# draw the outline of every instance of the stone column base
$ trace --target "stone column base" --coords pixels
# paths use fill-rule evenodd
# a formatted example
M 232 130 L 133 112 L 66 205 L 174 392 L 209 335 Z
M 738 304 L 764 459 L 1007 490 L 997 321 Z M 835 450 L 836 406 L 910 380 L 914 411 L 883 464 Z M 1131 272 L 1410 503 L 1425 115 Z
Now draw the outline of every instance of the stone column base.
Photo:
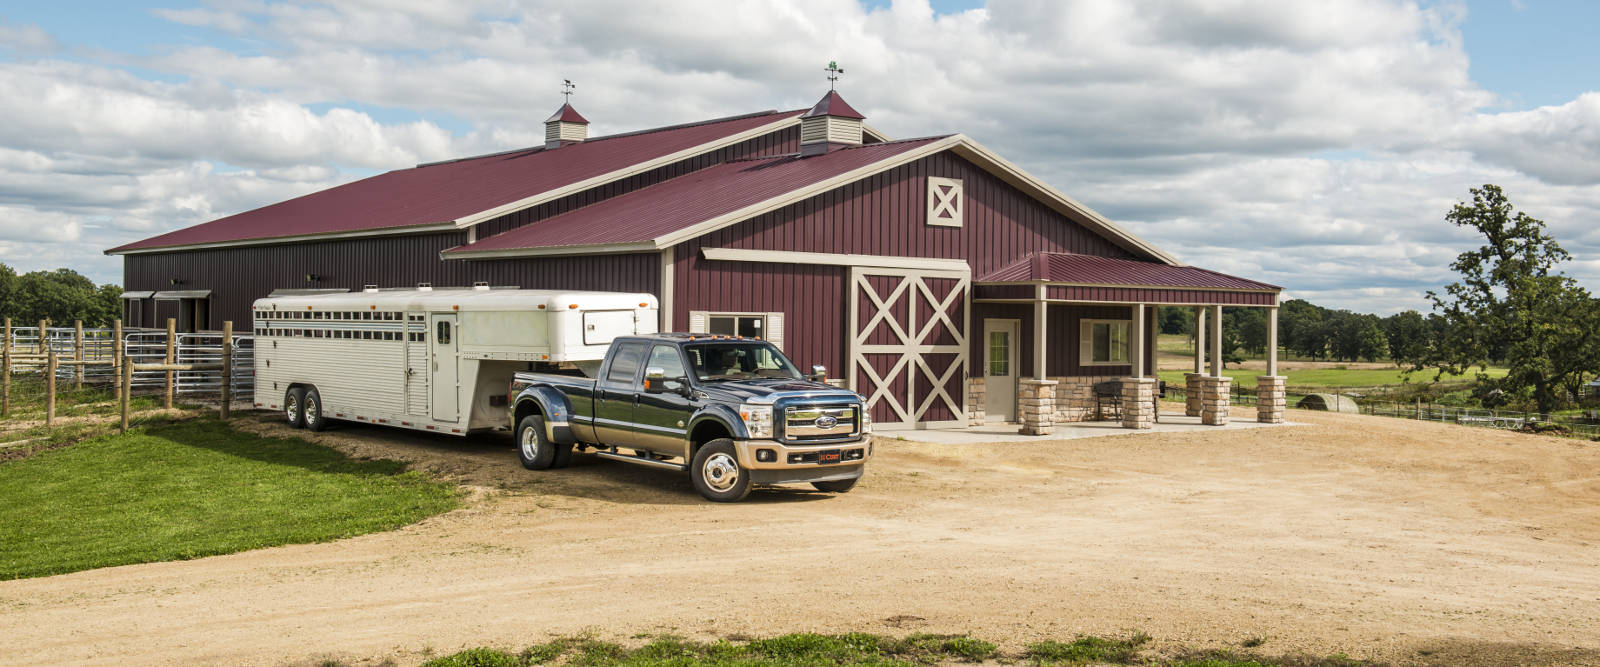
M 986 378 L 980 376 L 967 378 L 967 423 L 969 427 L 983 425 L 986 421 Z
M 1185 415 L 1192 417 L 1200 416 L 1203 408 L 1203 380 L 1207 375 L 1203 373 L 1185 373 Z
M 1206 425 L 1224 425 L 1229 424 L 1231 399 L 1230 395 L 1232 378 L 1226 377 L 1212 377 L 1208 376 L 1203 379 L 1201 422 Z
M 1122 427 L 1133 429 L 1149 429 L 1153 427 L 1155 418 L 1154 393 L 1156 382 L 1154 378 L 1136 377 L 1121 378 L 1121 397 Z
M 1285 389 L 1286 377 L 1282 376 L 1258 376 L 1257 413 L 1259 423 L 1277 424 L 1283 422 L 1286 405 L 1286 393 Z
M 1019 418 L 1022 423 L 1021 435 L 1048 435 L 1053 433 L 1053 417 L 1055 410 L 1054 389 L 1057 383 L 1049 380 L 1024 379 L 1019 382 L 1018 394 Z

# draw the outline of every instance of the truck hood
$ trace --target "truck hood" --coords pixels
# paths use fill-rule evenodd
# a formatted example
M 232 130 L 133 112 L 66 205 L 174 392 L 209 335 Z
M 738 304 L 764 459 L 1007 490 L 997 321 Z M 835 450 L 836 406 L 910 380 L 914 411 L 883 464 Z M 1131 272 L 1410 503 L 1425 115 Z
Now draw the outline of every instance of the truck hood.
M 745 403 L 773 403 L 782 398 L 803 396 L 810 397 L 847 398 L 857 400 L 862 400 L 860 396 L 852 392 L 825 384 L 803 380 L 781 379 L 769 379 L 765 380 L 737 380 L 698 384 L 697 388 L 713 399 Z

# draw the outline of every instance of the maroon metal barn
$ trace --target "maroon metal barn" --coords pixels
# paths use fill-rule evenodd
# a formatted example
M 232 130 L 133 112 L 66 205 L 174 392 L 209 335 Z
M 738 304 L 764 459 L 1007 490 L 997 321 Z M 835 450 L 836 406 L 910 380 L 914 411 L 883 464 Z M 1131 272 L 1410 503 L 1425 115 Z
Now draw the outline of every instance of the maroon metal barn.
M 831 92 L 809 111 L 767 112 L 589 140 L 586 120 L 566 104 L 548 120 L 545 146 L 399 170 L 106 251 L 124 256 L 128 323 L 149 326 L 173 316 L 196 330 L 248 319 L 250 301 L 277 290 L 486 283 L 544 288 L 651 292 L 662 300 L 662 329 L 761 336 L 776 343 L 803 365 L 820 364 L 871 401 L 874 419 L 882 427 L 963 426 L 988 420 L 1021 421 L 1026 432 L 1047 432 L 1054 421 L 1086 419 L 1098 411 L 1092 386 L 1109 381 L 1121 387 L 1125 425 L 1147 427 L 1154 362 L 1155 309 L 1172 306 L 1211 310 L 1212 340 L 1218 340 L 1220 305 L 1270 308 L 1274 334 L 1278 287 L 1190 267 L 1045 184 L 961 134 L 892 141 L 872 129 L 837 93 Z M 1198 361 L 1191 377 L 1192 412 L 1211 422 L 1225 421 L 1227 384 L 1217 367 L 1206 378 Z M 1263 385 L 1272 406 L 1274 365 Z M 1282 418 L 1264 407 L 1263 419 Z

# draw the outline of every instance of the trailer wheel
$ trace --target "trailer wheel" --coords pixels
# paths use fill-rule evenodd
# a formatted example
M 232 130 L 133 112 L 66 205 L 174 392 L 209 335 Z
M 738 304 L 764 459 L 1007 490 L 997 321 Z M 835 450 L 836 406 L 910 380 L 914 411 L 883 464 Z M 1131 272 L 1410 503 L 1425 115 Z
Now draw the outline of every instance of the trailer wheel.
M 320 394 L 315 387 L 305 390 L 302 406 L 304 428 L 315 432 L 325 430 L 328 421 L 324 415 L 323 404 L 320 398 Z
M 537 415 L 530 415 L 522 419 L 518 426 L 516 436 L 519 460 L 524 468 L 531 470 L 542 470 L 550 468 L 556 455 L 555 447 L 548 440 L 545 434 L 543 419 Z
M 814 482 L 810 484 L 818 491 L 830 493 L 844 493 L 850 491 L 859 481 L 860 477 L 850 479 Z
M 303 388 L 293 387 L 286 392 L 284 403 L 285 414 L 288 424 L 292 428 L 300 428 L 304 426 L 304 402 L 305 392 Z
M 552 443 L 554 451 L 551 468 L 564 468 L 570 465 L 574 452 L 573 446 L 569 444 L 565 445 Z
M 739 464 L 733 442 L 728 439 L 718 439 L 705 444 L 695 454 L 689 471 L 694 488 L 706 499 L 716 502 L 737 502 L 744 499 L 751 490 L 751 473 Z

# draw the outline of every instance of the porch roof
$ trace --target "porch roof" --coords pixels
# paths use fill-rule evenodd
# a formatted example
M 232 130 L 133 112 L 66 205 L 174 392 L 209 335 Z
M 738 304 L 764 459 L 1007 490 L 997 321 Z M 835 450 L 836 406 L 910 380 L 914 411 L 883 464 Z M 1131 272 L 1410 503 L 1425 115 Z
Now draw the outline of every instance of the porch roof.
M 974 280 L 980 283 L 1025 283 L 1039 282 L 1084 286 L 1159 288 L 1189 288 L 1279 292 L 1281 287 L 1192 266 L 1177 266 L 1143 261 L 1068 253 L 1037 252 Z

